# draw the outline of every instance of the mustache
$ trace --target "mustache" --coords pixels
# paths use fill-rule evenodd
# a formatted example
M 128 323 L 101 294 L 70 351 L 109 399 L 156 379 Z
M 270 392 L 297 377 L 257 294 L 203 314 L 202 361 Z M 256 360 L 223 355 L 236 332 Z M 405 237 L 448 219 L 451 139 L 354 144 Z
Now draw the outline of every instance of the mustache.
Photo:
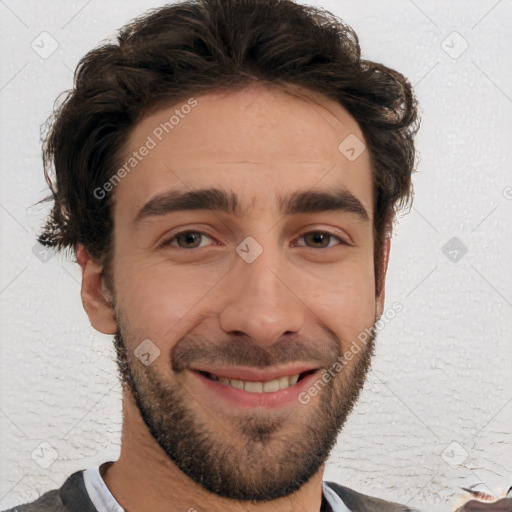
M 209 365 L 214 364 L 228 366 L 241 366 L 252 367 L 260 369 L 300 362 L 322 367 L 329 367 L 341 354 L 341 344 L 337 336 L 330 332 L 322 341 L 313 341 L 294 335 L 285 335 L 277 342 L 271 346 L 264 348 L 254 343 L 249 336 L 244 335 L 233 337 L 217 342 L 211 337 L 196 335 L 191 335 L 181 338 L 171 351 L 171 363 L 173 371 L 178 372 L 188 369 L 193 364 Z

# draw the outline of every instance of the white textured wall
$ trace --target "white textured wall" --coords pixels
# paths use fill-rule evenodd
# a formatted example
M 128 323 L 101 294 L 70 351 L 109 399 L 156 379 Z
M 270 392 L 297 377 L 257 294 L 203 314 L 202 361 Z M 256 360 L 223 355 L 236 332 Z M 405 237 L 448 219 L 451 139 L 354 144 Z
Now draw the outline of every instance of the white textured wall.
M 358 31 L 365 56 L 402 70 L 416 86 L 424 117 L 418 143 L 421 155 L 414 208 L 400 222 L 395 235 L 388 278 L 387 304 L 399 301 L 404 308 L 381 333 L 373 371 L 360 402 L 341 435 L 325 476 L 364 492 L 408 502 L 428 510 L 452 510 L 460 486 L 483 482 L 482 489 L 492 493 L 508 487 L 511 483 L 512 353 L 512 183 L 511 162 L 512 76 L 510 62 L 512 4 L 510 0 L 451 1 L 401 0 L 373 1 L 315 0 L 350 23 Z M 119 450 L 121 401 L 110 338 L 92 331 L 81 305 L 78 267 L 58 256 L 44 263 L 31 252 L 45 212 L 41 207 L 29 208 L 46 193 L 41 169 L 39 127 L 49 113 L 56 95 L 70 86 L 77 59 L 129 19 L 160 2 L 108 0 L 46 2 L 7 0 L 0 2 L 1 69 L 0 74 L 1 189 L 0 194 L 1 257 L 0 274 L 1 337 L 0 466 L 0 511 L 58 486 L 73 471 L 116 458 Z M 46 30 L 59 44 L 55 52 L 44 60 L 31 48 L 32 40 L 43 51 L 40 33 Z M 455 236 L 468 250 L 458 262 L 450 261 L 441 248 Z M 41 442 L 47 444 L 42 459 L 37 458 Z M 51 49 L 51 40 L 44 40 L 45 51 Z M 52 449 L 59 457 L 52 464 Z

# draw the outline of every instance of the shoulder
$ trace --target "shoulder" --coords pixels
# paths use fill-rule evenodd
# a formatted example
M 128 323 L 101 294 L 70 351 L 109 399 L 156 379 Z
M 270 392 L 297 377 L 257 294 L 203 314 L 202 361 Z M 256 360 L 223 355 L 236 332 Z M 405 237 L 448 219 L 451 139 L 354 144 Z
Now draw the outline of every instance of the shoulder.
M 333 482 L 326 482 L 331 489 L 338 494 L 345 504 L 351 511 L 360 512 L 420 512 L 415 509 L 409 507 L 398 503 L 388 501 L 363 494 Z
M 17 506 L 3 512 L 74 512 L 79 509 L 82 512 L 97 512 L 89 498 L 84 482 L 83 470 L 76 472 L 69 476 L 60 488 L 48 491 L 32 502 Z
M 8 510 L 4 511 L 5 512 L 60 512 L 65 510 L 59 495 L 59 489 L 57 489 L 48 491 L 32 502 L 17 506 Z

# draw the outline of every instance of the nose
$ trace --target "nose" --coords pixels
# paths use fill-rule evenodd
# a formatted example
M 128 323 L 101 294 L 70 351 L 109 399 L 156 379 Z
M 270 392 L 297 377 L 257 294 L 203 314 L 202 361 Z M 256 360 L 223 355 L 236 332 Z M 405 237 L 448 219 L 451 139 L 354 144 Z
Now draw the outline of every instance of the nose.
M 285 334 L 298 333 L 303 327 L 308 308 L 293 288 L 297 283 L 290 282 L 293 278 L 290 272 L 285 271 L 286 264 L 280 263 L 281 256 L 266 249 L 253 263 L 247 263 L 241 259 L 237 260 L 234 269 L 230 274 L 228 283 L 229 289 L 228 297 L 220 314 L 220 325 L 225 332 L 233 334 L 244 334 L 250 337 L 254 343 L 259 345 L 263 348 L 273 345 Z

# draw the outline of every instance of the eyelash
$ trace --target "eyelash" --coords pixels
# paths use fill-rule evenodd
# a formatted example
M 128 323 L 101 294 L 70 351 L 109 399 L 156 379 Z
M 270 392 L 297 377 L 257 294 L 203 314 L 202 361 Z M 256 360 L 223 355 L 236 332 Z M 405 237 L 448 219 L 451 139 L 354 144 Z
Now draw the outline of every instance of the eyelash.
M 158 246 L 159 249 L 169 246 L 179 237 L 183 235 L 192 233 L 207 237 L 213 240 L 213 237 L 204 232 L 200 231 L 192 230 L 185 230 L 174 234 L 172 237 L 161 242 Z M 337 239 L 340 243 L 335 245 L 349 245 L 349 243 L 344 240 L 337 235 L 328 231 L 313 230 L 301 233 L 298 238 L 301 238 L 309 234 L 320 234 L 330 236 L 328 237 Z M 202 247 L 196 247 L 187 249 L 179 247 L 174 247 L 177 249 L 186 251 L 187 250 L 199 249 Z M 320 249 L 327 249 L 332 248 L 328 246 L 319 248 Z M 300 246 L 308 248 L 315 249 L 314 247 Z

